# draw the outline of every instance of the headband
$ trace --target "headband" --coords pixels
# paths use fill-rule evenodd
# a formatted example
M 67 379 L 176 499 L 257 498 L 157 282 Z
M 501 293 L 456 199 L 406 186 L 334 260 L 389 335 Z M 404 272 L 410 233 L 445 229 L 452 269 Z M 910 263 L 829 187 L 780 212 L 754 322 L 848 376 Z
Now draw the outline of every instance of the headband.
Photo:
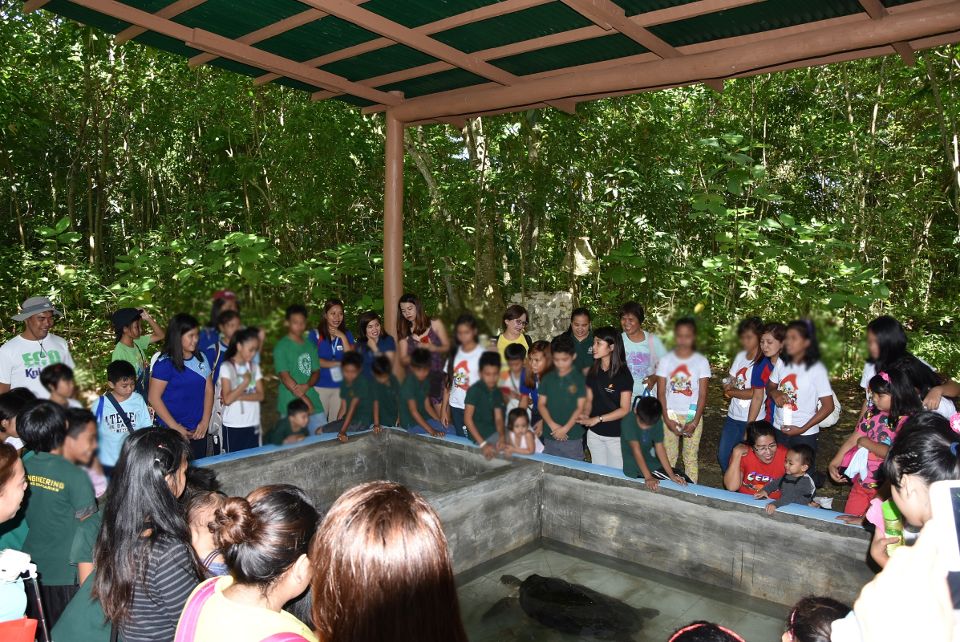
M 878 374 L 881 378 L 882 379 L 889 384 L 890 382 L 891 384 L 891 379 L 890 375 L 886 372 L 879 372 Z
M 956 433 L 960 434 L 960 412 L 956 412 L 950 417 L 949 422 L 950 428 Z
M 711 626 L 711 623 L 703 622 L 697 622 L 686 626 L 677 631 L 669 638 L 668 642 L 674 642 L 682 635 L 687 632 L 693 631 L 707 626 Z M 739 642 L 746 642 L 744 638 L 735 632 L 720 625 L 712 624 L 717 628 L 724 633 L 732 637 Z

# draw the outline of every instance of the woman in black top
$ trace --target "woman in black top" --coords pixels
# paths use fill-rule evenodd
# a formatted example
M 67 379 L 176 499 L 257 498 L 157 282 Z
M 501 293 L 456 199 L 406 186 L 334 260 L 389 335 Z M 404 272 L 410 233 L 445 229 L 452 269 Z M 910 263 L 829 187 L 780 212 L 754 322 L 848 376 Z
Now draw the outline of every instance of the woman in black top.
M 605 327 L 594 330 L 593 365 L 587 375 L 587 406 L 590 410 L 580 423 L 588 429 L 587 441 L 592 463 L 619 469 L 623 467 L 620 439 L 621 419 L 630 412 L 632 394 L 634 381 L 624 360 L 624 350 L 620 332 L 611 327 Z

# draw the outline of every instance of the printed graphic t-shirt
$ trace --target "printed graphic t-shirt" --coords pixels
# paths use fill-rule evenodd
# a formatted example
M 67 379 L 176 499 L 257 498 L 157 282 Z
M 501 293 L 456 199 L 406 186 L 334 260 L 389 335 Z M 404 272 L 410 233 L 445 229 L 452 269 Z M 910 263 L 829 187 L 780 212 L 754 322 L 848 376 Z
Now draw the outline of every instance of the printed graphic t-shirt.
M 627 366 L 633 378 L 633 397 L 642 395 L 645 387 L 644 381 L 647 376 L 655 374 L 658 361 L 665 356 L 666 350 L 662 342 L 656 335 L 646 332 L 643 340 L 639 342 L 631 341 L 625 332 L 621 335 L 623 341 Z M 649 351 L 652 344 L 653 354 Z
M 98 432 L 98 449 L 100 462 L 107 466 L 115 466 L 120 454 L 122 446 L 129 433 L 121 415 L 110 401 L 105 396 L 101 396 L 94 406 L 94 413 L 97 420 Z M 121 409 L 127 416 L 133 430 L 149 427 L 153 424 L 146 402 L 139 393 L 134 392 L 125 401 L 117 401 Z
M 752 448 L 740 459 L 741 483 L 738 492 L 745 494 L 752 495 L 761 490 L 767 483 L 784 475 L 784 464 L 788 449 L 783 446 L 778 446 L 773 460 L 768 464 L 763 463 Z M 778 499 L 781 491 L 776 491 L 770 494 L 770 499 Z
M 40 371 L 46 366 L 62 362 L 73 369 L 74 363 L 65 339 L 51 333 L 40 341 L 27 340 L 19 334 L 0 346 L 0 383 L 8 384 L 11 388 L 22 387 L 28 388 L 40 399 L 49 399 L 49 393 L 39 381 Z
M 752 390 L 752 375 L 755 364 L 747 356 L 746 351 L 740 351 L 736 356 L 729 370 L 729 375 L 733 380 L 732 385 L 735 390 Z M 744 421 L 748 420 L 751 399 L 740 399 L 732 398 L 729 403 L 728 416 L 732 419 L 738 421 Z
M 320 369 L 318 358 L 317 345 L 303 339 L 300 343 L 293 341 L 289 336 L 285 336 L 277 342 L 274 351 L 274 364 L 276 373 L 287 372 L 296 384 L 307 384 L 313 372 Z M 278 387 L 277 409 L 281 417 L 287 415 L 287 406 L 294 397 L 293 393 L 281 382 Z M 330 416 L 334 416 L 338 409 L 324 409 L 317 393 L 314 389 L 310 388 L 305 392 L 313 407 L 312 414 L 325 412 Z
M 701 383 L 701 379 L 711 377 L 710 367 L 706 358 L 699 353 L 693 353 L 690 357 L 684 358 L 679 357 L 672 351 L 661 359 L 657 366 L 656 374 L 665 379 L 665 396 L 667 408 L 684 417 L 688 416 L 691 411 L 691 406 L 696 406 L 698 401 Z
M 774 425 L 779 429 L 784 425 L 802 426 L 817 413 L 817 400 L 833 394 L 825 366 L 819 361 L 808 368 L 803 362 L 787 364 L 781 359 L 777 364 L 770 378 L 780 391 L 786 393 L 789 399 L 786 405 L 775 409 Z M 803 434 L 810 435 L 819 434 L 819 426 L 814 426 Z
M 478 344 L 472 351 L 464 351 L 458 348 L 453 364 L 452 382 L 449 403 L 452 408 L 464 409 L 466 395 L 470 387 L 479 381 L 480 377 L 479 370 L 479 360 L 484 351 L 483 347 Z

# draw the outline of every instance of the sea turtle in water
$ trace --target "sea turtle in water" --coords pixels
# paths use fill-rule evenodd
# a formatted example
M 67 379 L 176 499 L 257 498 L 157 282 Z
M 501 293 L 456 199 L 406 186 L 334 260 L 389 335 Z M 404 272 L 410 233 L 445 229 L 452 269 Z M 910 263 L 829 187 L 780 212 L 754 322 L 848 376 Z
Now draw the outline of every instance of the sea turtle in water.
M 602 640 L 631 641 L 634 634 L 641 629 L 645 621 L 659 615 L 659 611 L 645 608 L 637 609 L 623 602 L 578 584 L 571 583 L 559 578 L 542 576 L 534 574 L 523 580 L 510 575 L 501 576 L 501 583 L 518 588 L 518 596 L 505 598 L 496 604 L 484 615 L 484 619 L 500 615 L 518 602 L 524 613 L 546 627 L 565 633 Z

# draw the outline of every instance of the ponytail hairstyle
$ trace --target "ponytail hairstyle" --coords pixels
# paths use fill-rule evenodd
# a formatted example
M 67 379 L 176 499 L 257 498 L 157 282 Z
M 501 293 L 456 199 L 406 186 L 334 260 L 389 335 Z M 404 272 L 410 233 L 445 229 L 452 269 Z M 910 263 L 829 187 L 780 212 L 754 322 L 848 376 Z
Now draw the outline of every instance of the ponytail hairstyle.
M 231 497 L 215 512 L 214 531 L 215 539 L 234 580 L 240 584 L 258 587 L 262 595 L 303 555 L 307 555 L 319 521 L 319 515 L 306 494 L 296 486 L 285 484 L 263 486 L 252 492 L 247 498 Z
M 346 310 L 342 300 L 335 298 L 329 298 L 324 303 L 321 316 L 317 326 L 317 335 L 319 340 L 329 340 L 330 336 L 329 327 L 326 316 L 329 311 L 335 307 L 339 306 L 342 310 Z
M 797 332 L 804 338 L 809 340 L 809 344 L 801 360 L 808 370 L 821 359 L 820 350 L 815 327 L 813 322 L 809 319 L 793 320 L 787 326 L 787 330 L 793 330 Z M 782 357 L 787 364 L 791 363 L 791 356 L 784 350 Z
M 239 330 L 235 333 L 224 355 L 224 361 L 230 361 L 236 356 L 239 346 L 253 340 L 259 341 L 259 329 L 255 327 L 248 327 Z
M 199 328 L 199 323 L 195 317 L 184 313 L 178 313 L 171 318 L 168 324 L 164 347 L 161 354 L 169 358 L 177 371 L 183 372 L 185 360 L 182 345 L 182 337 L 189 332 Z M 202 362 L 204 357 L 198 346 L 193 355 Z
M 431 321 L 430 317 L 425 313 L 423 305 L 419 297 L 415 294 L 409 292 L 402 295 L 398 301 L 397 328 L 397 336 L 398 342 L 413 334 L 422 334 L 429 329 Z M 413 323 L 406 320 L 400 310 L 400 304 L 414 304 L 416 313 Z
M 872 377 L 868 384 L 869 390 L 875 394 L 891 396 L 891 405 L 889 413 L 890 425 L 896 427 L 901 418 L 915 414 L 923 410 L 922 401 L 916 389 L 912 384 L 904 370 L 894 368 L 887 372 L 883 372 Z
M 612 378 L 617 375 L 620 371 L 627 369 L 624 347 L 621 335 L 621 332 L 610 326 L 606 326 L 594 330 L 594 338 L 599 339 L 607 343 L 611 348 L 609 377 Z M 595 360 L 589 371 L 589 375 L 597 376 L 601 369 L 601 359 L 595 359 Z M 635 312 L 631 311 L 624 313 L 635 314 Z M 624 305 L 626 308 L 629 304 Z
M 456 320 L 453 327 L 454 328 L 452 348 L 448 351 L 446 372 L 448 378 L 452 378 L 454 370 L 456 355 L 461 346 L 456 330 L 460 325 L 465 325 L 472 329 L 476 341 L 479 332 L 478 321 L 472 314 L 466 313 L 462 313 Z M 398 326 L 401 321 L 405 321 L 401 316 L 398 322 Z M 448 387 L 453 384 L 451 382 Z
M 891 364 L 889 370 L 902 370 L 906 375 L 912 386 L 917 390 L 920 397 L 925 398 L 932 388 L 943 383 L 942 378 L 926 364 L 918 358 L 911 354 L 907 354 Z
M 340 496 L 328 511 L 311 546 L 310 558 L 314 566 L 312 617 L 318 638 L 327 642 L 371 642 L 381 640 L 415 640 L 419 642 L 468 642 L 461 618 L 452 563 L 439 515 L 420 495 L 394 482 L 376 481 L 354 487 Z M 437 604 L 444 604 L 445 608 L 437 610 Z
M 876 318 L 867 324 L 867 331 L 875 336 L 877 343 L 879 354 L 875 360 L 871 357 L 867 360 L 876 366 L 877 372 L 887 371 L 894 362 L 910 353 L 907 350 L 908 340 L 905 330 L 901 323 L 891 316 L 884 315 Z
M 95 578 L 91 595 L 102 604 L 105 616 L 116 626 L 128 618 L 136 588 L 149 591 L 154 588 L 145 586 L 147 570 L 152 550 L 160 540 L 171 540 L 188 552 L 198 583 L 204 575 L 191 544 L 190 532 L 177 498 L 171 490 L 167 480 L 167 476 L 176 476 L 188 459 L 189 449 L 186 441 L 176 432 L 166 428 L 152 427 L 135 431 L 125 440 L 101 509 L 104 517 L 94 552 Z
M 525 387 L 532 390 L 537 387 L 538 376 L 541 381 L 544 376 L 553 369 L 552 352 L 550 341 L 541 340 L 533 343 L 530 348 L 527 354 L 527 366 L 524 373 L 524 383 Z M 529 364 L 529 357 L 536 353 L 543 353 L 546 361 L 546 369 L 540 374 L 534 373 L 533 369 Z
M 927 486 L 941 480 L 960 480 L 960 456 L 957 451 L 960 446 L 960 436 L 951 429 L 948 420 L 935 412 L 929 411 L 922 411 L 909 418 L 893 443 L 880 469 L 884 478 L 899 489 L 904 475 L 917 475 Z

